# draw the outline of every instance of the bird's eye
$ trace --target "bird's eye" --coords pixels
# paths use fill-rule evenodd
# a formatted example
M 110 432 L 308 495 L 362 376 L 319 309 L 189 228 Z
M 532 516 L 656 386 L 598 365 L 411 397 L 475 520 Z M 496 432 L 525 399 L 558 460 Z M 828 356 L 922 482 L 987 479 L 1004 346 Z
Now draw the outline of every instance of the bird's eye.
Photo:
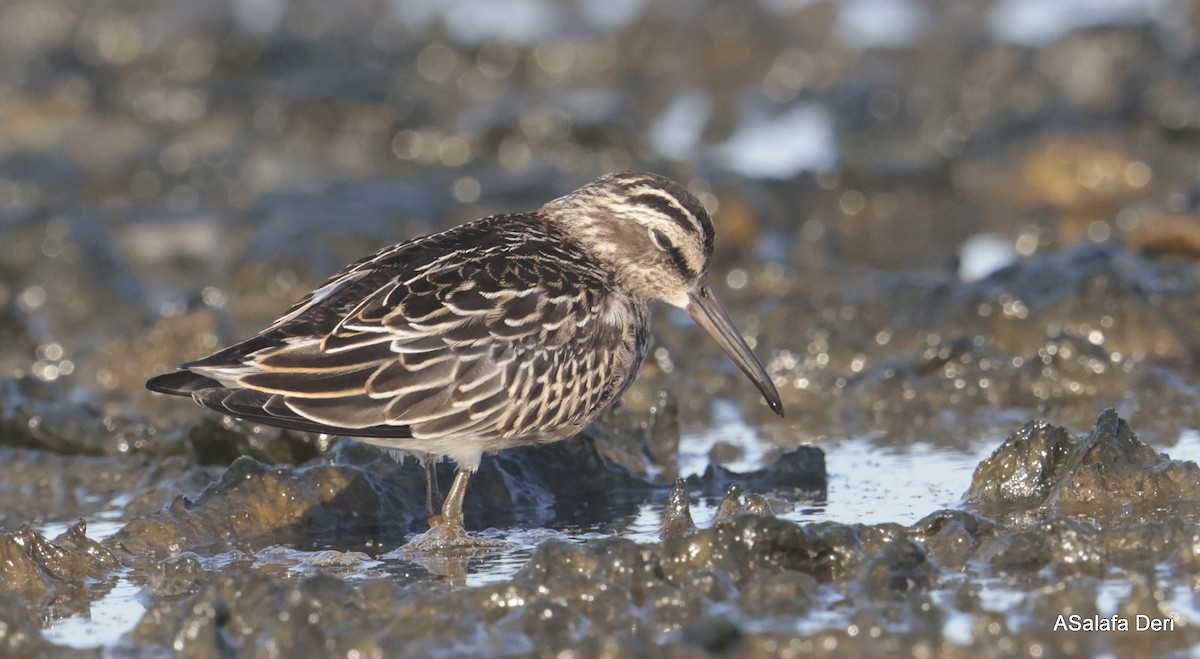
M 659 248 L 665 251 L 671 249 L 672 245 L 669 239 L 665 233 L 657 229 L 651 229 L 650 231 L 652 240 L 656 245 Z

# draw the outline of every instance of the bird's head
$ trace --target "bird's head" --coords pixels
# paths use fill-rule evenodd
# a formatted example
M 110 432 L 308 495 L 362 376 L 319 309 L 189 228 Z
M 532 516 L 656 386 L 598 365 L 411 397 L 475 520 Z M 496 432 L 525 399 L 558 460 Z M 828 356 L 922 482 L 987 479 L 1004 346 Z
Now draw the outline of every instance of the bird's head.
M 699 200 L 679 184 L 656 174 L 637 172 L 624 172 L 605 175 L 566 195 L 545 204 L 541 210 L 612 273 L 615 285 L 628 294 L 643 301 L 659 300 L 685 310 L 702 328 L 706 330 L 757 387 L 773 410 L 782 416 L 782 405 L 776 388 L 717 298 L 708 280 L 708 269 L 713 250 L 715 232 L 712 219 Z

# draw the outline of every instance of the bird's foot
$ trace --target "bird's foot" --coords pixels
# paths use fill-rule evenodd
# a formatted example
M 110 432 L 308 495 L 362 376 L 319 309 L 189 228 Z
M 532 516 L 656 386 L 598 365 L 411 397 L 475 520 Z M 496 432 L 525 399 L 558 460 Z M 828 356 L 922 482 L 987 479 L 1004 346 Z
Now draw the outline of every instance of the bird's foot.
M 441 514 L 429 518 L 430 529 L 415 536 L 404 545 L 403 549 L 407 551 L 424 552 L 443 552 L 453 550 L 495 549 L 507 545 L 503 541 L 472 536 L 465 529 L 461 519 L 451 519 Z

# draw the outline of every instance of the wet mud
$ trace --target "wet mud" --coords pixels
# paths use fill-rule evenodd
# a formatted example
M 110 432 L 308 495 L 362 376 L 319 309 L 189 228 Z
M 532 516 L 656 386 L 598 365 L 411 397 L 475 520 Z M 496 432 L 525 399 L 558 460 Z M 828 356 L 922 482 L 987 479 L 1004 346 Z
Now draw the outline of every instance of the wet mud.
M 1200 649 L 1200 337 L 1200 84 L 1200 5 L 1182 1 L 1111 15 L 1093 6 L 1077 23 L 1001 2 L 951 8 L 934 2 L 524 3 L 521 15 L 491 15 L 479 2 L 198 5 L 152 0 L 115 7 L 68 1 L 7 3 L 0 23 L 0 656 L 1009 656 L 1186 656 Z M 685 183 L 716 212 L 718 237 L 711 278 L 783 395 L 787 417 L 780 422 L 711 341 L 673 309 L 656 309 L 650 358 L 625 398 L 578 438 L 486 457 L 465 498 L 466 527 L 495 545 L 442 554 L 405 551 L 404 541 L 427 528 L 423 467 L 351 441 L 241 423 L 144 390 L 145 378 L 248 335 L 341 266 L 385 245 L 488 214 L 528 209 L 603 172 L 625 168 L 655 170 Z M 449 485 L 454 465 L 438 464 L 438 482 Z

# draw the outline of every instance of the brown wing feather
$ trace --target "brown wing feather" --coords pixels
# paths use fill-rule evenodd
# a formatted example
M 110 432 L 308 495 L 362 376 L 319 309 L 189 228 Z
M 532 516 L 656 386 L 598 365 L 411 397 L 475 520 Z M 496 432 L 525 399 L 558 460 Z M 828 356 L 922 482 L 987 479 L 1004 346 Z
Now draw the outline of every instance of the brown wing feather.
M 390 444 L 421 450 L 420 441 L 466 434 L 481 439 L 547 438 L 565 427 L 590 421 L 622 388 L 641 361 L 645 307 L 605 293 L 613 286 L 602 269 L 562 235 L 528 215 L 493 217 L 381 251 L 340 273 L 300 302 L 261 335 L 187 366 L 216 386 L 189 392 L 199 403 L 236 416 L 275 425 L 365 437 L 418 439 Z M 615 316 L 634 314 L 633 322 L 608 322 Z

